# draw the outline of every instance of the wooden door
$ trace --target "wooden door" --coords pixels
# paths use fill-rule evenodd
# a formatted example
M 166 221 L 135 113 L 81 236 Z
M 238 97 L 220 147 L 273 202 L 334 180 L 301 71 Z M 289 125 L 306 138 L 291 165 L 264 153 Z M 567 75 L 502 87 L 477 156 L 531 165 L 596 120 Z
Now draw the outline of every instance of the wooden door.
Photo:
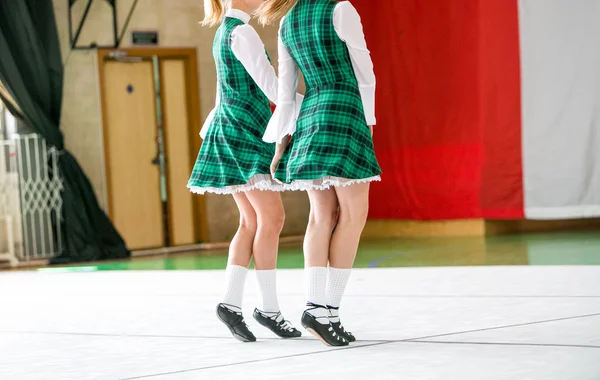
M 190 157 L 195 157 L 197 152 L 191 152 L 189 126 L 189 111 L 187 105 L 186 72 L 185 61 L 181 59 L 161 60 L 161 80 L 164 117 L 165 140 L 167 161 L 169 228 L 171 241 L 171 245 L 195 244 L 195 208 L 193 196 L 186 187 L 192 168 Z
M 117 229 L 123 236 L 128 246 L 132 250 L 164 246 L 164 238 L 158 167 L 152 164 L 152 160 L 156 157 L 157 151 L 156 139 L 157 135 L 157 127 L 155 107 L 155 96 L 152 61 L 130 62 L 104 61 L 103 90 L 105 125 L 104 135 L 107 169 L 106 167 L 109 205 L 109 214 Z

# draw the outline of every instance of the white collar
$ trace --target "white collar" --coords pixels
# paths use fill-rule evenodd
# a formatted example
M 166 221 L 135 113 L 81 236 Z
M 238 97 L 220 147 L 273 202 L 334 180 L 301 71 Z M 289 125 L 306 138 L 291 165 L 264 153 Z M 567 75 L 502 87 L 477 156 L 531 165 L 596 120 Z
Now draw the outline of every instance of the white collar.
M 239 19 L 245 23 L 248 24 L 251 18 L 252 17 L 245 12 L 238 9 L 231 9 L 226 13 L 226 17 L 231 17 Z

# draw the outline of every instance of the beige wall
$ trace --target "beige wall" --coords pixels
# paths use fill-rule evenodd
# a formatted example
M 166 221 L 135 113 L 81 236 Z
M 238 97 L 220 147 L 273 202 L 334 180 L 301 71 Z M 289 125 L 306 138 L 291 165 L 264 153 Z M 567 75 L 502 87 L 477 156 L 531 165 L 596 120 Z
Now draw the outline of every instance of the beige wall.
M 65 73 L 63 113 L 61 123 L 66 139 L 66 146 L 76 157 L 89 177 L 102 205 L 106 207 L 106 186 L 104 170 L 104 159 L 97 65 L 95 50 L 70 50 L 68 32 L 68 11 L 67 0 L 53 0 L 61 43 L 63 59 L 66 63 Z M 215 29 L 201 27 L 198 22 L 203 18 L 202 0 L 140 0 L 132 17 L 121 47 L 131 46 L 131 30 L 151 30 L 160 32 L 160 47 L 197 47 L 199 66 L 199 82 L 202 119 L 208 114 L 214 104 L 216 75 L 211 50 Z M 235 231 L 238 219 L 237 209 L 231 197 L 208 195 L 207 201 L 210 241 L 221 241 L 230 239 Z M 110 8 L 106 2 L 97 0 L 93 2 L 86 24 L 82 31 L 78 45 L 88 45 L 93 42 L 100 46 L 112 44 L 112 22 Z M 306 193 L 285 193 L 283 197 L 286 208 L 286 224 L 283 235 L 302 234 L 305 228 L 309 207 Z M 275 27 L 261 28 L 254 23 L 275 63 L 276 61 L 276 31 Z M 118 9 L 119 31 L 123 29 L 124 21 L 134 0 L 120 0 Z M 86 2 L 78 1 L 74 19 L 75 29 Z

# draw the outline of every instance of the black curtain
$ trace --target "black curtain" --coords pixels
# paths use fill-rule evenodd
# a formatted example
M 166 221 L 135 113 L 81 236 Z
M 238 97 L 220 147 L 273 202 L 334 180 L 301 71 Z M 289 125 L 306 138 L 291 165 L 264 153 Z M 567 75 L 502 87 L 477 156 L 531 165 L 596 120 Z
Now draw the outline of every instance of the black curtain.
M 111 259 L 128 257 L 130 254 L 123 240 L 99 205 L 89 181 L 74 157 L 64 147 L 64 138 L 59 128 L 62 102 L 63 72 L 59 41 L 52 4 L 52 0 L 0 0 L 0 79 L 21 111 L 20 117 L 50 144 L 60 150 L 59 167 L 63 181 L 63 251 L 52 263 L 63 263 Z

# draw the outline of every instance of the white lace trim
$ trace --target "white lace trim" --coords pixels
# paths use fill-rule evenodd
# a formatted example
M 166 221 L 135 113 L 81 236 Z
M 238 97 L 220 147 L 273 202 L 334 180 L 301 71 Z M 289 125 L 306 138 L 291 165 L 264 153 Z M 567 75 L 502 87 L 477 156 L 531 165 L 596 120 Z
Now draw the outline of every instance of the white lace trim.
M 209 187 L 187 186 L 190 192 L 197 194 L 213 193 L 214 194 L 231 194 L 255 190 L 280 192 L 285 190 L 283 186 L 275 182 L 270 175 L 264 174 L 259 174 L 254 176 L 245 184 L 240 185 L 228 186 L 221 188 Z
M 290 184 L 281 185 L 273 180 L 270 175 L 258 174 L 251 178 L 246 184 L 240 185 L 229 186 L 221 188 L 189 186 L 188 187 L 192 193 L 199 194 L 211 193 L 216 194 L 231 194 L 255 190 L 280 192 L 285 191 L 325 190 L 334 187 L 345 187 L 360 183 L 375 182 L 381 181 L 381 177 L 377 176 L 361 179 L 351 179 L 329 176 L 311 180 L 298 180 L 294 181 Z
M 377 182 L 381 181 L 381 176 L 376 176 L 363 179 L 351 179 L 329 176 L 317 179 L 311 180 L 296 180 L 289 184 L 283 186 L 285 191 L 296 191 L 319 190 L 325 190 L 334 187 L 345 187 L 357 184 L 371 182 Z

